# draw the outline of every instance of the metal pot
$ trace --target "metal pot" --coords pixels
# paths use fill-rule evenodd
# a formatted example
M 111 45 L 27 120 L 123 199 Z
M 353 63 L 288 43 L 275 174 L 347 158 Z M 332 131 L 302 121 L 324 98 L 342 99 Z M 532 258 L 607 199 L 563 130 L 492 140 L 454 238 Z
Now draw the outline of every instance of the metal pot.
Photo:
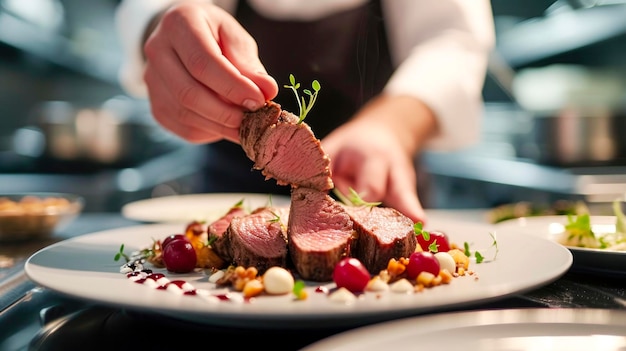
M 20 153 L 38 157 L 50 161 L 109 166 L 123 166 L 144 158 L 154 150 L 154 146 L 158 141 L 154 138 L 156 126 L 151 119 L 145 116 L 146 111 L 129 98 L 115 97 L 98 106 L 85 106 L 65 101 L 45 101 L 33 110 L 34 125 L 19 130 L 14 139 L 29 140 L 21 143 L 16 141 Z
M 626 162 L 626 113 L 620 110 L 604 109 L 587 110 L 574 108 L 566 108 L 554 114 L 536 114 L 532 119 L 532 126 L 529 133 L 523 137 L 519 152 L 521 157 L 529 158 L 542 163 L 563 166 L 575 166 L 619 164 Z
M 586 165 L 623 163 L 626 159 L 626 104 L 626 87 L 620 78 L 622 74 L 609 70 L 602 70 L 570 65 L 554 65 L 546 67 L 522 70 L 516 77 L 513 86 L 513 90 L 518 103 L 533 116 L 529 133 L 523 137 L 519 153 L 523 157 L 527 157 L 542 163 L 561 165 Z

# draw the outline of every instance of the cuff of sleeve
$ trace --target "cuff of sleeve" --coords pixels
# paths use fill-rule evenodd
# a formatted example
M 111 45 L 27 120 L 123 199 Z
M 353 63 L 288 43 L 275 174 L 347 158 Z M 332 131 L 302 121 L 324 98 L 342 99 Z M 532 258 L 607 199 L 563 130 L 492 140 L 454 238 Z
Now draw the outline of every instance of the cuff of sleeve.
M 470 54 L 466 52 L 462 55 L 457 54 L 460 48 L 442 48 L 437 45 L 419 48 L 398 67 L 385 87 L 384 93 L 394 95 L 408 95 L 419 99 L 431 109 L 437 118 L 440 132 L 427 142 L 426 147 L 432 150 L 456 150 L 470 145 L 477 142 L 480 136 L 481 126 L 480 122 L 483 108 L 482 95 L 482 87 L 486 67 L 484 58 L 479 54 Z M 467 58 L 459 63 L 459 57 Z

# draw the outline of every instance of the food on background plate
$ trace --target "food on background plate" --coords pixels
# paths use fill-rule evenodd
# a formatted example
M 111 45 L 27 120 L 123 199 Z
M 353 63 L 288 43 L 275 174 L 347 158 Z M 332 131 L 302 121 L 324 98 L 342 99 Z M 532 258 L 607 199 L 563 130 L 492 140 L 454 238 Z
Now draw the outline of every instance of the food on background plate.
M 549 205 L 540 205 L 525 201 L 500 205 L 487 212 L 487 221 L 494 224 L 508 220 L 517 218 L 537 216 L 564 215 L 576 215 L 586 213 L 588 213 L 588 209 L 584 202 L 580 201 L 575 201 L 559 200 Z
M 611 232 L 604 232 L 594 231 L 589 213 L 585 213 L 577 215 L 568 215 L 568 219 L 563 231 L 558 238 L 558 242 L 565 246 L 585 248 L 613 250 L 616 251 L 626 251 L 626 217 L 621 208 L 622 200 L 615 200 L 613 203 L 613 210 L 616 217 L 615 231 Z

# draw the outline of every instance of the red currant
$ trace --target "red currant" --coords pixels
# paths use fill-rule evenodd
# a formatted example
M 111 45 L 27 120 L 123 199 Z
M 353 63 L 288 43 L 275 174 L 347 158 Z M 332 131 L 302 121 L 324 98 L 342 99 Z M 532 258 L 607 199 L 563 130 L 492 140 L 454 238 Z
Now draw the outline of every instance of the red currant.
M 172 234 L 168 236 L 163 240 L 161 246 L 163 250 L 168 244 L 174 240 L 182 239 L 184 240 L 188 240 L 186 236 L 183 234 Z
M 370 279 L 370 274 L 365 266 L 357 259 L 348 257 L 343 259 L 336 264 L 333 273 L 333 279 L 338 288 L 342 287 L 354 293 L 364 291 Z
M 180 239 L 171 239 L 163 249 L 163 261 L 168 271 L 176 273 L 185 273 L 190 272 L 195 268 L 197 261 L 197 256 L 194 247 L 186 238 L 184 239 L 178 238 Z
M 427 241 L 424 237 L 424 234 L 417 235 L 417 240 L 419 244 L 423 251 L 444 252 L 448 252 L 450 249 L 449 241 L 447 236 L 444 232 L 438 231 L 429 231 L 429 238 Z M 431 250 L 431 246 L 434 242 L 435 246 L 436 244 L 437 250 Z
M 433 253 L 426 251 L 421 252 L 416 252 L 412 253 L 409 257 L 409 262 L 406 268 L 408 278 L 412 279 L 416 279 L 418 275 L 422 272 L 428 272 L 436 276 L 439 274 L 440 269 L 440 265 L 437 259 Z

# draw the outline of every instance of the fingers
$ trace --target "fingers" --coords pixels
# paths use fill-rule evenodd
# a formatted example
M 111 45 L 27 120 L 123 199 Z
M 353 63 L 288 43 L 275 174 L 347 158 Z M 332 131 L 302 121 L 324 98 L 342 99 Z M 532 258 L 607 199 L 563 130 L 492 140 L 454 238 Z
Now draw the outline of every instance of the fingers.
M 208 143 L 224 139 L 239 143 L 238 127 L 229 127 L 206 118 L 190 109 L 181 108 L 177 103 L 168 89 L 149 89 L 150 100 L 152 113 L 154 117 L 162 126 L 184 139 L 193 143 Z M 153 75 L 150 79 L 155 87 L 161 87 L 165 86 L 165 82 L 157 75 Z
M 427 216 L 418 197 L 417 190 L 417 181 L 414 168 L 411 162 L 401 161 L 396 164 L 396 170 L 390 172 L 389 185 L 387 193 L 384 199 L 385 204 L 396 209 L 408 217 L 414 222 L 421 222 L 425 225 L 427 222 Z
M 255 83 L 241 73 L 235 64 L 242 61 L 251 62 L 258 61 L 257 55 L 256 44 L 247 32 L 229 14 L 214 6 L 206 9 L 205 15 L 200 15 L 196 12 L 183 8 L 163 18 L 162 25 L 173 32 L 171 43 L 179 58 L 191 76 L 210 89 L 227 102 L 253 110 L 262 107 L 265 101 L 265 95 Z M 239 62 L 231 62 L 225 53 L 231 51 L 231 43 L 248 48 L 238 50 L 245 53 L 247 57 L 239 59 Z

